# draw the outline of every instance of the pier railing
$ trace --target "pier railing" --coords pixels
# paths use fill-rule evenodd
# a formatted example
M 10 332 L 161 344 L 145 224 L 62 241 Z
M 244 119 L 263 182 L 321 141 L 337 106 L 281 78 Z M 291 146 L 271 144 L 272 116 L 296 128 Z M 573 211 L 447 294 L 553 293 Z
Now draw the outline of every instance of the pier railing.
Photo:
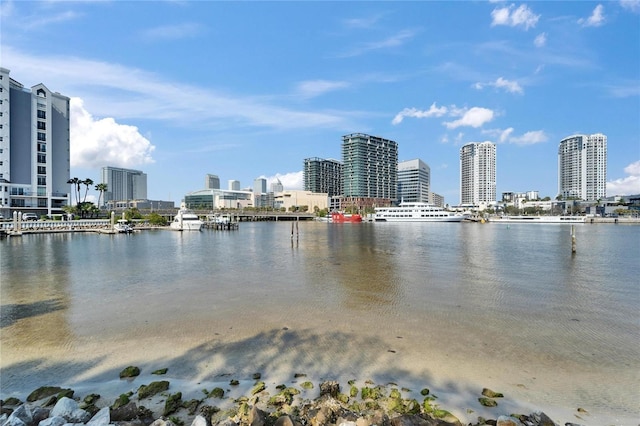
M 108 219 L 78 219 L 80 220 L 60 221 L 18 221 L 17 224 L 17 228 L 15 228 L 16 222 L 10 221 L 0 222 L 0 230 L 5 231 L 17 231 L 15 230 L 26 231 L 52 230 L 75 229 L 106 228 L 111 226 L 111 221 Z

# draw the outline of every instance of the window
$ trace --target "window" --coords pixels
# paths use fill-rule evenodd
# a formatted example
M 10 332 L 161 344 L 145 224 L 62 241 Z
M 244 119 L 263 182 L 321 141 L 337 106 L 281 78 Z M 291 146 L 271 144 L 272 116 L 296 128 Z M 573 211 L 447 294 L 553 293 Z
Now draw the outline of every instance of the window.
M 42 176 L 38 176 L 38 185 L 46 185 L 46 177 Z
M 42 119 L 46 119 L 46 111 L 42 110 L 38 110 L 37 113 L 37 118 Z
M 46 166 L 39 166 L 37 167 L 38 173 L 39 174 L 46 174 Z M 0 164 L 1 166 L 1 161 Z
M 43 164 L 41 163 L 46 163 L 46 155 L 44 154 L 38 154 L 37 158 L 37 162 Z
M 40 141 L 46 141 L 46 134 L 41 132 L 38 132 L 37 140 L 38 139 Z
M 46 123 L 42 121 L 38 121 L 37 126 L 38 130 L 46 130 Z
M 37 148 L 38 152 L 46 152 L 46 144 L 42 143 L 38 143 L 38 147 Z

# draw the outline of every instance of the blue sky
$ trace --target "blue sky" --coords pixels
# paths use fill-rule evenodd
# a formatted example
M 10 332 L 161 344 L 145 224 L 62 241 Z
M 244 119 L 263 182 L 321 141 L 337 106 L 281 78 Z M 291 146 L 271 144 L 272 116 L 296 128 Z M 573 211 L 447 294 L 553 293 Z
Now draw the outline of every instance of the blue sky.
M 148 175 L 148 197 L 178 202 L 188 192 L 203 188 L 206 173 L 219 175 L 223 189 L 231 179 L 240 180 L 242 188 L 251 187 L 256 177 L 279 178 L 287 189 L 302 189 L 303 158 L 314 157 L 341 159 L 341 136 L 358 131 L 398 141 L 400 161 L 419 158 L 430 165 L 432 189 L 451 204 L 459 203 L 459 150 L 464 143 L 490 141 L 497 144 L 497 191 L 538 191 L 542 197 L 557 195 L 557 150 L 560 139 L 578 133 L 605 133 L 608 137 L 608 195 L 640 193 L 640 1 L 579 2 L 575 1 L 516 2 L 286 1 L 273 2 L 163 1 L 1 1 L 1 66 L 10 70 L 12 78 L 29 87 L 39 83 L 72 98 L 71 175 L 100 182 L 100 168 L 107 165 L 144 170 Z

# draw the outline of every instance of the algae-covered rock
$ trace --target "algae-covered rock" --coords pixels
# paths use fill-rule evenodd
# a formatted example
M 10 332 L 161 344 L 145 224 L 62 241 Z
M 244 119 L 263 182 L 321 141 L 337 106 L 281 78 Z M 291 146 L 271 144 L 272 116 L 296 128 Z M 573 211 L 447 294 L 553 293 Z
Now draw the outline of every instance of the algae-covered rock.
M 502 394 L 503 393 L 495 392 L 487 388 L 483 388 L 482 393 L 483 396 L 490 398 L 501 398 L 505 396 Z
M 494 407 L 498 405 L 496 401 L 493 399 L 485 397 L 481 397 L 477 399 L 480 403 L 480 404 L 486 407 Z
M 140 374 L 140 370 L 138 367 L 134 366 L 128 366 L 120 372 L 119 377 L 122 378 L 127 378 L 136 377 Z
M 163 375 L 167 373 L 168 369 L 169 368 L 161 368 L 163 369 L 159 369 L 152 372 L 151 374 L 156 375 Z
M 309 381 L 302 382 L 300 386 L 304 389 L 313 389 L 314 387 L 313 383 Z
M 392 389 L 389 396 L 391 398 L 401 398 L 401 394 L 399 390 L 397 389 Z
M 252 377 L 254 381 L 255 380 L 260 380 L 261 378 L 261 373 L 254 373 Z
M 362 399 L 371 399 L 376 400 L 384 396 L 383 389 L 379 386 L 375 386 L 377 387 L 363 387 L 361 390 L 361 395 Z
M 196 399 L 192 399 L 183 403 L 183 407 L 188 410 L 189 414 L 190 415 L 194 415 L 196 412 L 201 402 L 200 400 Z
M 141 399 L 147 398 L 155 395 L 158 393 L 165 391 L 169 388 L 169 381 L 155 381 L 147 385 L 141 385 L 138 389 L 137 394 L 138 392 L 138 398 Z
M 235 379 L 232 379 L 230 382 L 231 387 L 232 386 L 236 386 L 239 385 L 239 381 Z
M 167 399 L 165 403 L 165 407 L 163 412 L 163 416 L 167 416 L 174 413 L 179 410 L 182 406 L 182 392 L 177 392 L 177 393 L 170 395 Z
M 56 395 L 65 389 L 58 387 L 47 386 L 43 386 L 30 393 L 27 397 L 27 402 L 32 402 L 55 395 Z
M 264 382 L 262 381 L 257 383 L 256 384 L 252 389 L 251 391 L 251 395 L 254 395 L 266 389 L 266 386 Z
M 88 405 L 91 405 L 95 403 L 101 396 L 98 394 L 93 393 L 88 395 L 83 399 L 83 402 Z
M 420 392 L 420 393 L 422 396 L 426 396 L 429 395 L 430 391 L 428 388 L 423 388 Z
M 215 387 L 208 395 L 209 397 L 221 399 L 224 395 L 224 391 L 222 388 L 218 387 Z
M 350 388 L 350 397 L 356 397 L 358 395 L 359 391 L 357 387 L 352 385 Z
M 121 394 L 115 401 L 112 405 L 110 409 L 115 410 L 126 405 L 130 402 L 130 399 L 128 394 Z

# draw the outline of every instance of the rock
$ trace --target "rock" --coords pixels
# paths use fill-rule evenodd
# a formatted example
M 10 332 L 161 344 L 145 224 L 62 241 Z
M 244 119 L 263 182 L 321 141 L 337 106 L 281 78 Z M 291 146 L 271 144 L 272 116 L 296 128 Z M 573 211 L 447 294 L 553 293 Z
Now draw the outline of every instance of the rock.
M 337 381 L 325 381 L 320 384 L 320 396 L 328 395 L 334 398 L 336 398 L 340 392 L 340 387 Z
M 51 396 L 56 395 L 65 390 L 70 390 L 68 389 L 64 389 L 59 387 L 43 386 L 33 391 L 31 394 L 29 394 L 27 398 L 27 402 L 34 402 Z
M 177 426 L 171 420 L 163 419 L 158 419 L 153 422 L 150 426 Z
M 219 399 L 223 398 L 224 394 L 224 390 L 222 388 L 218 387 L 217 387 L 212 390 L 212 391 L 208 393 L 208 396 L 214 398 L 219 398 Z
M 218 423 L 217 426 L 237 426 L 239 425 L 232 420 L 233 419 L 227 418 Z M 162 426 L 161 424 L 160 426 Z
M 127 394 L 121 394 L 114 402 L 111 406 L 111 410 L 115 410 L 126 405 L 130 402 L 129 395 Z
M 22 403 L 19 399 L 14 397 L 9 397 L 11 398 L 7 398 L 2 404 L 3 406 L 7 405 L 8 406 L 16 407 L 22 404 Z
M 261 373 L 256 373 L 254 374 L 253 374 L 252 378 L 255 380 L 260 380 L 261 378 Z
M 169 386 L 169 381 L 155 381 L 147 385 L 141 385 L 138 389 L 137 394 L 138 392 L 138 398 L 141 399 L 147 398 L 155 395 L 160 392 L 168 390 Z
M 534 422 L 535 420 L 537 426 L 557 426 L 555 422 L 548 417 L 545 413 L 541 412 L 531 413 L 530 417 Z
M 25 404 L 23 404 L 15 409 L 11 414 L 3 425 L 4 426 L 26 426 L 31 424 L 33 420 L 31 409 Z
M 138 413 L 138 408 L 135 402 L 130 402 L 125 405 L 110 410 L 111 421 L 128 421 L 132 420 L 136 418 Z
M 119 373 L 119 377 L 122 378 L 130 378 L 139 376 L 140 372 L 139 368 L 135 366 L 128 366 Z
M 482 405 L 486 407 L 495 407 L 498 405 L 496 401 L 490 398 L 482 397 L 481 397 L 477 399 L 480 403 Z
M 50 413 L 50 416 L 59 416 L 64 418 L 70 422 L 75 423 L 83 423 L 89 420 L 89 418 L 83 421 L 74 421 L 78 418 L 83 417 L 82 413 L 76 413 L 76 410 L 79 410 L 79 406 L 76 401 L 67 397 L 63 397 L 58 400 L 53 408 Z
M 192 422 L 191 426 L 208 426 L 208 423 L 206 419 L 202 416 L 201 415 L 197 415 Z
M 251 409 L 250 413 L 249 414 L 248 419 L 250 426 L 263 426 L 265 425 L 266 413 L 263 411 L 259 409 L 254 405 Z
M 313 389 L 314 386 L 312 382 L 308 381 L 302 382 L 300 386 L 304 389 Z
M 338 426 L 357 426 L 357 423 L 353 421 L 340 421 L 335 424 Z
M 414 415 L 404 415 L 390 419 L 390 424 L 393 426 L 437 426 L 441 423 L 437 420 L 433 419 L 426 419 L 420 416 Z
M 506 416 L 499 416 L 496 422 L 496 426 L 523 426 L 522 422 L 518 419 L 514 417 Z
M 50 417 L 43 420 L 38 423 L 38 426 L 62 426 L 68 422 L 63 417 L 57 416 L 53 416 L 55 417 Z
M 179 410 L 182 406 L 182 392 L 177 392 L 176 394 L 170 395 L 167 399 L 165 403 L 165 407 L 163 412 L 163 416 L 167 416 L 174 413 Z
M 279 417 L 274 424 L 274 426 L 295 426 L 290 416 L 286 415 Z
M 487 397 L 490 398 L 501 398 L 505 396 L 502 393 L 496 392 L 495 392 L 487 388 L 483 388 L 482 393 L 482 395 Z
M 37 424 L 46 419 L 50 416 L 50 410 L 46 408 L 42 407 L 36 407 L 32 409 L 32 415 L 33 421 L 32 419 L 33 424 Z
M 87 395 L 83 400 L 84 403 L 88 405 L 91 405 L 95 403 L 101 397 L 99 394 L 95 394 L 94 393 Z
M 168 369 L 169 368 L 162 368 L 164 369 L 159 369 L 152 372 L 151 374 L 156 375 L 163 375 L 167 373 Z
M 104 407 L 97 412 L 89 421 L 85 426 L 105 426 L 109 425 L 111 421 L 110 416 L 110 411 L 109 407 Z
M 252 389 L 251 391 L 251 395 L 254 395 L 266 389 L 266 386 L 264 382 L 262 381 L 257 383 L 256 384 Z

